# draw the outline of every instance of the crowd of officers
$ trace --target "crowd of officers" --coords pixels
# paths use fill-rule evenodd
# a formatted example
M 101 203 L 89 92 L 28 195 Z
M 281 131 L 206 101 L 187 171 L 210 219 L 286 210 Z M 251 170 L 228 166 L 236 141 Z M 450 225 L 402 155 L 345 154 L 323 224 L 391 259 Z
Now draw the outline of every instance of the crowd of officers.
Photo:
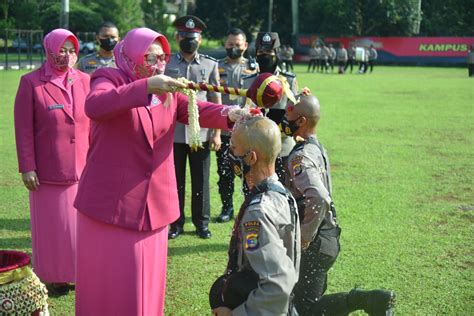
M 348 292 L 325 295 L 328 271 L 335 262 L 340 250 L 339 241 L 341 230 L 337 222 L 335 205 L 333 201 L 329 159 L 326 151 L 317 138 L 316 130 L 320 117 L 320 102 L 306 89 L 299 93 L 295 75 L 280 68 L 292 69 L 293 49 L 286 45 L 281 48 L 278 34 L 273 32 L 259 32 L 256 41 L 256 64 L 243 57 L 248 45 L 244 31 L 236 28 L 229 31 L 225 42 L 226 58 L 218 60 L 198 52 L 202 38 L 201 33 L 207 26 L 196 16 L 184 16 L 175 21 L 180 52 L 172 55 L 164 73 L 175 78 L 184 77 L 191 81 L 225 85 L 237 88 L 248 88 L 260 73 L 268 72 L 280 77 L 297 97 L 297 103 L 289 101 L 286 96 L 270 109 L 263 110 L 261 115 L 245 118 L 235 126 L 232 132 L 216 130 L 202 130 L 203 148 L 196 152 L 191 150 L 188 143 L 186 126 L 177 126 L 175 131 L 174 150 L 181 216 L 170 228 L 168 239 L 178 238 L 184 231 L 184 197 L 186 161 L 190 162 L 192 199 L 191 203 L 192 221 L 200 238 L 208 239 L 212 236 L 208 226 L 210 221 L 209 180 L 210 150 L 216 151 L 219 180 L 218 185 L 223 208 L 216 222 L 229 222 L 236 214 L 228 254 L 228 263 L 224 274 L 216 280 L 210 291 L 210 304 L 214 315 L 346 315 L 355 310 L 363 310 L 372 315 L 390 315 L 394 299 L 394 291 L 354 289 Z M 118 29 L 112 24 L 103 24 L 98 33 L 99 51 L 83 58 L 79 63 L 79 68 L 90 73 L 101 66 L 114 67 L 112 50 L 119 38 Z M 353 46 L 347 52 L 342 45 L 338 52 L 331 46 L 315 46 L 308 70 L 328 71 L 337 62 L 340 73 L 353 66 L 354 59 Z M 247 107 L 252 106 L 246 98 L 203 92 L 198 92 L 198 99 Z M 243 178 L 245 199 L 238 213 L 234 214 L 233 192 L 235 176 Z
M 358 73 L 363 74 L 373 71 L 374 64 L 378 57 L 377 51 L 372 44 L 368 47 L 357 47 L 351 43 L 347 50 L 342 43 L 337 44 L 337 51 L 332 43 L 327 45 L 318 41 L 313 43 L 309 51 L 309 59 L 307 72 L 316 72 L 326 73 L 333 72 L 335 65 L 338 65 L 338 74 L 344 74 L 349 67 L 352 74 L 355 63 L 359 63 L 359 68 Z M 357 50 L 360 50 L 360 54 L 356 54 Z

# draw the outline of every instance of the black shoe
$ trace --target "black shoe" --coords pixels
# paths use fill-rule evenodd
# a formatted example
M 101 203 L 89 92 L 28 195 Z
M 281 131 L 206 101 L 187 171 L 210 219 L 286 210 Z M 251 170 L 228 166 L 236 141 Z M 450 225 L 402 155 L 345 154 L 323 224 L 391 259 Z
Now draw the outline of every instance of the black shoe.
M 170 229 L 168 233 L 168 239 L 175 239 L 179 237 L 184 232 L 183 228 L 179 227 L 170 227 Z
M 201 238 L 203 239 L 207 239 L 211 238 L 212 234 L 208 228 L 207 227 L 205 228 L 201 228 L 196 230 L 196 234 Z
M 366 291 L 358 289 L 353 289 L 349 295 L 349 302 L 359 307 L 358 309 L 363 309 L 367 313 L 372 316 L 389 316 L 393 315 L 393 309 L 395 301 L 395 292 L 388 290 L 376 290 Z
M 223 207 L 221 214 L 217 217 L 216 221 L 219 223 L 224 223 L 230 221 L 234 216 L 234 212 L 233 208 L 224 209 Z

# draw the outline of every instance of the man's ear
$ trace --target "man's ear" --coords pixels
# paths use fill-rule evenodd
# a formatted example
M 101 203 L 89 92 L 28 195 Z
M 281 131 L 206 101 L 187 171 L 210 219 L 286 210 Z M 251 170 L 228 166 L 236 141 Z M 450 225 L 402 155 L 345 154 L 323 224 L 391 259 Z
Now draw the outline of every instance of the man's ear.
M 297 124 L 299 127 L 300 127 L 304 125 L 307 125 L 305 124 L 309 121 L 308 120 L 305 116 L 301 116 L 298 120 L 300 120 L 301 124 L 298 124 L 298 121 Z
M 248 163 L 249 161 L 248 165 L 252 165 L 256 163 L 257 161 L 258 156 L 256 151 L 251 151 L 249 155 L 248 154 L 249 159 L 248 157 Z

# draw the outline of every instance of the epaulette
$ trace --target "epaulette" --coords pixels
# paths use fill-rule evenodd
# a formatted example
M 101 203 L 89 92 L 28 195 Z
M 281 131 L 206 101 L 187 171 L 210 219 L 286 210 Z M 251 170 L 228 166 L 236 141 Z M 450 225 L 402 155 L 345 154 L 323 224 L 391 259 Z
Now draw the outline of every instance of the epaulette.
M 291 72 L 290 72 L 283 71 L 279 73 L 282 74 L 282 75 L 288 77 L 293 78 L 297 77 L 295 76 L 297 75 Z
M 208 55 L 202 54 L 201 54 L 198 56 L 209 59 L 213 61 L 218 62 L 218 59 L 215 58 Z
M 242 80 L 246 80 L 252 78 L 257 77 L 258 73 L 254 73 L 243 77 Z
M 260 204 L 261 200 L 262 200 L 263 194 L 261 193 L 256 195 L 255 195 L 249 203 L 248 206 L 259 204 Z

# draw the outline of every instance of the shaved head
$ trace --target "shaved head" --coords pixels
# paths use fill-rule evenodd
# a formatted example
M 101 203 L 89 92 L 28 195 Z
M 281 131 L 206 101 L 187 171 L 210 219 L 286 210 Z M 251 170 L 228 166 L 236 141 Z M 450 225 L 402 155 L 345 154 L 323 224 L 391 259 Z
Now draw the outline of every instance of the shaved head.
M 265 163 L 274 163 L 281 149 L 281 136 L 280 131 L 276 123 L 265 117 L 248 117 L 237 124 L 232 134 L 232 137 L 235 141 L 235 143 L 239 142 L 246 151 L 254 151 L 258 154 L 258 159 Z
M 310 128 L 314 128 L 318 124 L 320 117 L 320 104 L 317 98 L 313 95 L 301 95 L 297 98 L 299 102 L 295 106 L 293 103 L 289 103 L 286 108 L 287 114 L 293 118 L 304 116 L 308 121 Z M 292 119 L 289 117 L 290 121 Z

